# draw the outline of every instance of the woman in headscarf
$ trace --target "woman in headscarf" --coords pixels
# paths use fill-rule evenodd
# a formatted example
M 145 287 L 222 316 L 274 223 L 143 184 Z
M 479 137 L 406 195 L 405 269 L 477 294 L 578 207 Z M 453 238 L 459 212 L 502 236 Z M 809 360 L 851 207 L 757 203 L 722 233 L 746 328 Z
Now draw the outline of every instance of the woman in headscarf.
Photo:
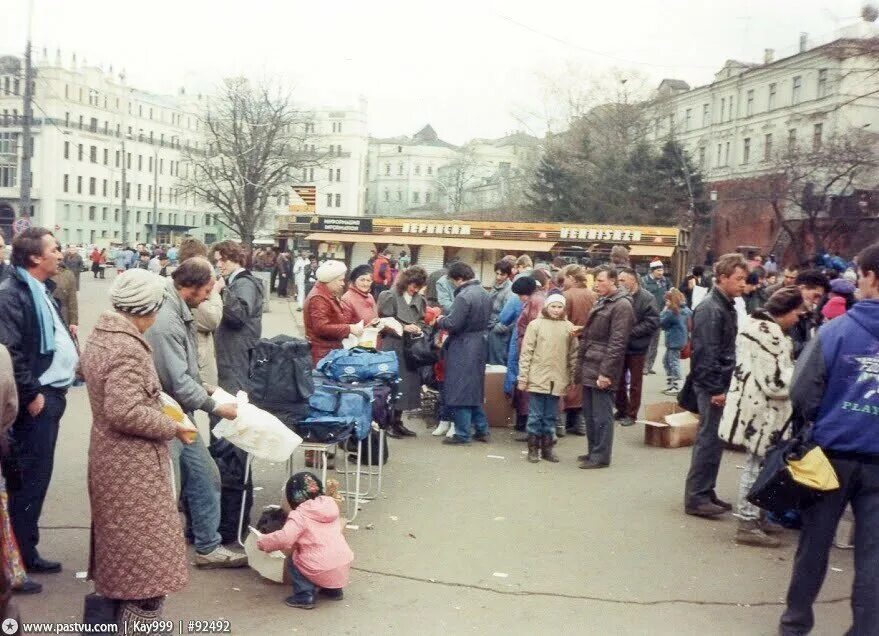
M 376 321 L 378 314 L 376 300 L 370 293 L 372 282 L 372 269 L 367 263 L 354 268 L 348 278 L 348 288 L 342 297 L 342 302 L 351 313 L 351 321 L 360 322 L 367 326 Z
M 420 292 L 427 284 L 427 274 L 422 267 L 415 265 L 401 272 L 392 289 L 383 291 L 379 296 L 378 303 L 379 314 L 383 317 L 393 317 L 402 324 L 404 332 L 414 336 L 420 335 L 427 306 L 426 300 Z M 404 338 L 389 331 L 384 334 L 381 346 L 382 350 L 391 350 L 397 353 L 400 371 L 400 396 L 395 404 L 394 420 L 387 433 L 392 437 L 416 436 L 415 432 L 407 428 L 403 422 L 403 412 L 421 408 L 421 376 L 418 369 L 410 369 L 405 361 Z
M 86 381 L 93 418 L 88 463 L 88 487 L 92 518 L 89 574 L 99 595 L 118 601 L 119 624 L 159 621 L 165 596 L 182 589 L 187 583 L 186 549 L 173 488 L 168 442 L 176 437 L 188 445 L 194 439 L 195 427 L 181 417 L 179 422 L 163 412 L 160 385 L 154 366 L 150 347 L 142 335 L 151 327 L 164 298 L 166 280 L 143 269 L 132 269 L 114 278 L 110 291 L 112 309 L 102 313 L 81 357 L 81 371 Z
M 313 360 L 315 364 L 334 349 L 341 349 L 344 338 L 351 334 L 361 336 L 364 328 L 358 322 L 352 323 L 350 312 L 342 304 L 341 297 L 345 287 L 345 276 L 347 269 L 343 262 L 328 260 L 321 264 L 316 271 L 317 282 L 307 296 L 304 306 L 304 322 L 307 340 L 311 343 Z

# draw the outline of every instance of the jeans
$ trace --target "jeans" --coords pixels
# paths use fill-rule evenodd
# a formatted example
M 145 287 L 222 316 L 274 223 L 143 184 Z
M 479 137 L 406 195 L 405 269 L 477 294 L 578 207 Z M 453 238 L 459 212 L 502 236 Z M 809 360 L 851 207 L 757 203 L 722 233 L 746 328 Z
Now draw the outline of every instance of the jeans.
M 527 424 L 527 431 L 529 435 L 544 436 L 553 436 L 555 432 L 555 428 L 558 422 L 559 408 L 559 396 L 534 392 L 530 392 L 529 399 L 529 414 Z
M 619 416 L 636 419 L 641 406 L 643 378 L 645 359 L 645 354 L 626 354 L 624 361 L 624 377 L 627 370 L 630 378 L 628 390 L 623 376 L 620 381 L 616 396 L 616 408 Z
M 45 400 L 44 409 L 35 417 L 30 416 L 24 403 L 16 420 L 9 431 L 10 441 L 10 457 L 4 461 L 4 472 L 6 476 L 11 523 L 25 566 L 30 565 L 38 556 L 39 530 L 38 525 L 42 509 L 53 472 L 54 457 L 60 422 L 66 408 L 66 391 L 45 387 L 41 390 Z
M 749 452 L 746 459 L 742 473 L 740 477 L 736 516 L 743 521 L 755 521 L 761 518 L 761 509 L 750 503 L 746 498 L 758 476 L 762 465 L 762 458 L 755 454 Z
M 190 517 L 190 523 L 197 552 L 204 554 L 211 552 L 222 542 L 219 530 L 220 520 L 220 475 L 217 466 L 199 434 L 192 444 L 186 445 L 174 438 L 170 447 L 175 470 L 175 475 L 178 491 L 182 491 Z
M 587 453 L 589 461 L 609 466 L 611 458 L 613 441 L 613 415 L 614 397 L 613 392 L 590 387 L 584 387 L 583 412 L 587 434 Z
M 854 563 L 855 571 L 851 601 L 853 624 L 847 634 L 854 636 L 875 635 L 879 626 L 879 556 L 879 540 L 875 531 L 879 524 L 879 458 L 874 456 L 857 458 L 851 455 L 844 459 L 829 452 L 828 456 L 838 476 L 840 489 L 826 493 L 816 504 L 801 511 L 803 526 L 801 530 L 787 597 L 787 607 L 781 618 L 782 634 L 804 634 L 809 632 L 814 624 L 813 604 L 819 592 L 826 574 L 829 553 L 838 522 L 846 506 L 850 501 L 855 517 Z
M 452 421 L 454 418 L 454 408 L 452 407 L 446 406 L 445 402 L 444 387 L 444 383 L 440 382 L 438 385 L 438 421 Z
M 488 421 L 482 406 L 475 407 L 452 407 L 454 412 L 455 438 L 461 441 L 470 442 L 474 433 L 478 436 L 483 436 L 489 433 Z
M 292 583 L 294 598 L 297 602 L 313 602 L 317 587 L 302 573 L 298 569 L 294 563 L 292 558 L 287 559 L 287 567 Z
M 657 355 L 660 336 L 660 330 L 657 330 L 652 337 L 648 350 L 646 353 L 646 361 L 644 367 L 644 372 L 652 372 Z
M 664 369 L 667 376 L 668 383 L 680 381 L 682 376 L 681 369 L 681 358 L 680 360 L 681 349 L 667 348 L 663 360 Z
M 711 395 L 699 387 L 695 387 L 699 410 L 699 427 L 691 458 L 691 465 L 686 480 L 684 503 L 686 507 L 695 507 L 703 503 L 710 502 L 715 498 L 715 486 L 722 456 L 723 445 L 717 433 L 724 408 L 711 405 Z

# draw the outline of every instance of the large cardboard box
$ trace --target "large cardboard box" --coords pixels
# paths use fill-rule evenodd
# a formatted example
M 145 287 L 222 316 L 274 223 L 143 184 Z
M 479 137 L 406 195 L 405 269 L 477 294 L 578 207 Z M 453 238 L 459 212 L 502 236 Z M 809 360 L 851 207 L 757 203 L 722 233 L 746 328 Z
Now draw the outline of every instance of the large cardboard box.
M 484 382 L 485 398 L 484 408 L 490 427 L 512 428 L 515 424 L 515 412 L 503 389 L 506 372 L 506 367 L 498 365 L 488 365 L 486 369 Z
M 692 445 L 695 441 L 698 429 L 698 416 L 679 407 L 677 403 L 669 401 L 647 405 L 645 409 L 645 418 L 639 421 L 645 426 L 645 444 L 665 448 L 677 448 Z

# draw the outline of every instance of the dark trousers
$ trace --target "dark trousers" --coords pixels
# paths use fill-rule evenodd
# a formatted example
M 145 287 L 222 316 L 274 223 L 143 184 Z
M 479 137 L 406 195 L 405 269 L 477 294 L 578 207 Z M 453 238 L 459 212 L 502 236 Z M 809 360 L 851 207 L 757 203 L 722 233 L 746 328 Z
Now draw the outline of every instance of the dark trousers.
M 10 455 L 6 464 L 11 470 L 6 471 L 11 524 L 20 548 L 22 558 L 26 566 L 33 562 L 38 556 L 39 531 L 38 525 L 43 505 L 53 472 L 55 450 L 60 422 L 66 407 L 66 390 L 44 388 L 45 406 L 39 415 L 33 417 L 27 412 L 26 405 L 22 405 L 18 418 L 10 429 Z
M 291 558 L 287 560 L 288 572 L 290 576 L 295 600 L 299 602 L 313 602 L 317 586 L 312 582 L 302 573 L 298 569 Z
M 609 465 L 611 460 L 613 440 L 613 404 L 614 396 L 612 391 L 594 388 L 586 386 L 584 390 L 583 405 L 583 414 L 586 426 L 587 438 L 587 454 L 590 461 L 601 464 Z
M 787 597 L 787 607 L 781 619 L 782 634 L 807 634 L 814 625 L 813 604 L 820 590 L 827 571 L 829 553 L 839 520 L 847 504 L 851 503 L 855 518 L 854 561 L 855 571 L 851 603 L 854 624 L 846 634 L 853 636 L 865 636 L 879 634 L 879 536 L 876 531 L 879 526 L 879 462 L 874 458 L 867 461 L 836 457 L 828 454 L 840 482 L 840 489 L 826 494 L 814 505 L 801 512 L 803 522 Z
M 627 417 L 636 420 L 641 405 L 643 376 L 646 354 L 626 354 L 624 361 L 624 371 L 616 395 L 616 409 L 618 414 L 623 417 Z M 629 372 L 630 380 L 629 387 L 627 390 L 625 379 L 625 371 Z
M 715 487 L 722 456 L 723 446 L 718 434 L 719 425 L 724 408 L 711 406 L 711 394 L 695 386 L 699 410 L 699 425 L 698 434 L 692 451 L 690 468 L 686 480 L 684 503 L 686 507 L 694 507 L 710 501 L 715 498 Z

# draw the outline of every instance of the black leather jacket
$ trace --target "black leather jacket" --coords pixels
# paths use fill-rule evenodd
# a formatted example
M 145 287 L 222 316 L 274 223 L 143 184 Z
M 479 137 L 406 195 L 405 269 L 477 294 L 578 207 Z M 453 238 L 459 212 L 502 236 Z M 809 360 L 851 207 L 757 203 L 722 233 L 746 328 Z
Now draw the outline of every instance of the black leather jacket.
M 627 349 L 627 354 L 643 354 L 648 350 L 653 337 L 659 329 L 659 314 L 654 295 L 642 287 L 636 292 L 630 296 L 635 316 L 635 320 L 631 331 Z
M 6 277 L 0 284 L 0 342 L 7 347 L 12 357 L 15 379 L 19 395 L 19 402 L 22 407 L 27 405 L 41 392 L 39 377 L 50 367 L 54 353 L 40 354 L 40 333 L 34 303 L 28 285 L 14 268 L 10 267 Z M 55 285 L 53 281 L 47 280 L 45 284 L 57 307 L 57 303 L 52 296 Z
M 736 363 L 735 344 L 737 333 L 737 315 L 733 301 L 724 295 L 715 287 L 696 308 L 693 317 L 691 374 L 694 385 L 713 396 L 724 394 L 728 391 Z

